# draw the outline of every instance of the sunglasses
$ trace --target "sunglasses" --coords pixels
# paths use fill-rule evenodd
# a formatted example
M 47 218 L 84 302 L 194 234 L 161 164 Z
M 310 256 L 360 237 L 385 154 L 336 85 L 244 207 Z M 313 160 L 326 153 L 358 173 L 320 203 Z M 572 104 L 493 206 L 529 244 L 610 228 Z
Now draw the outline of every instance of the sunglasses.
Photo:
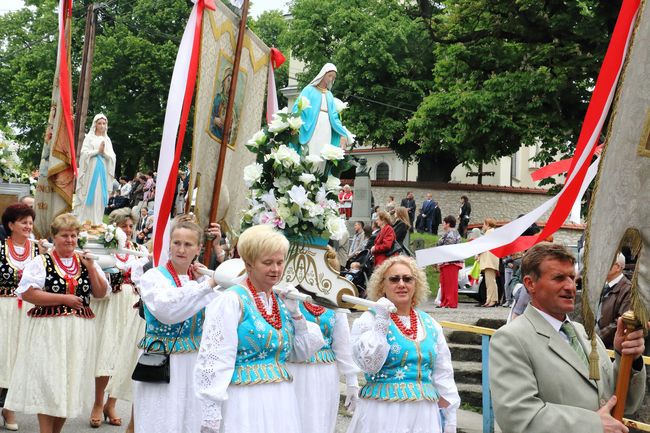
M 394 275 L 386 278 L 392 283 L 398 283 L 400 280 L 407 284 L 414 282 L 415 278 L 414 276 L 406 275 Z

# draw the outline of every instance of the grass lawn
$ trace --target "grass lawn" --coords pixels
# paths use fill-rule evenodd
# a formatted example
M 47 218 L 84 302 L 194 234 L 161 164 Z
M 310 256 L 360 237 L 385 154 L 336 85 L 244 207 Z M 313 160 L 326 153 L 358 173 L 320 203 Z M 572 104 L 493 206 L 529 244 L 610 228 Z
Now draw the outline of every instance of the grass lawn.
M 425 271 L 430 289 L 432 298 L 436 296 L 439 288 L 439 284 L 440 276 L 439 271 L 432 266 L 426 266 Z M 412 233 L 410 238 L 411 246 L 416 240 L 421 239 L 424 243 L 424 248 L 428 248 L 436 246 L 439 236 L 433 235 L 426 233 Z M 474 256 L 465 260 L 465 266 L 471 266 L 475 261 Z M 414 252 L 414 247 L 410 249 Z M 465 242 L 464 238 L 462 242 Z

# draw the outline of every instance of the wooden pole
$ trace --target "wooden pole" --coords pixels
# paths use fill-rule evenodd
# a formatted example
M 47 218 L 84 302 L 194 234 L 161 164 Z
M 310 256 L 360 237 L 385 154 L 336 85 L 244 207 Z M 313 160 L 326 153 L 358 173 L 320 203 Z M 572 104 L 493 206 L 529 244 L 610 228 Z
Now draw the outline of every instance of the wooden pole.
M 242 10 L 238 36 L 237 40 L 231 80 L 223 130 L 223 134 L 213 189 L 213 195 L 209 217 L 209 223 L 216 222 L 221 187 L 226 154 L 233 120 L 233 112 L 239 71 L 248 14 L 249 0 L 244 0 Z M 209 265 L 212 254 L 212 239 L 208 239 L 206 243 L 203 261 L 206 266 Z
M 612 417 L 622 422 L 624 413 L 629 386 L 632 366 L 634 360 L 631 355 L 621 355 L 615 393 L 617 400 L 616 405 L 612 411 Z M 633 311 L 628 311 L 622 315 L 623 320 L 628 332 L 628 334 L 633 331 L 640 328 L 641 324 L 637 319 Z
M 96 4 L 90 4 L 87 9 L 84 46 L 80 76 L 76 102 L 75 113 L 74 137 L 76 142 L 76 155 L 80 154 L 84 138 L 85 123 L 87 115 L 91 78 L 92 61 L 93 61 L 95 43 L 96 23 Z

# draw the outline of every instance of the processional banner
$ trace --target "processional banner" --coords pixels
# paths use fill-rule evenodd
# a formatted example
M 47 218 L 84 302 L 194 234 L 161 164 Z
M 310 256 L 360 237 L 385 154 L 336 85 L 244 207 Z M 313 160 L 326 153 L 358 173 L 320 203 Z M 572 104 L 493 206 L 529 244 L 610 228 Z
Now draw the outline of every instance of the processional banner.
M 642 2 L 633 36 L 629 43 L 629 56 L 621 75 L 621 80 L 612 110 L 610 127 L 605 141 L 600 168 L 590 206 L 586 237 L 586 248 L 584 256 L 583 289 L 583 309 L 591 312 L 591 317 L 585 316 L 586 328 L 593 328 L 594 313 L 597 309 L 603 285 L 617 253 L 624 247 L 629 248 L 630 254 L 636 258 L 636 266 L 632 281 L 632 307 L 637 317 L 643 323 L 647 322 L 650 305 L 650 209 L 648 202 L 650 187 L 650 71 L 647 67 L 650 63 L 650 1 Z
M 72 0 L 61 0 L 59 7 L 59 39 L 57 61 L 53 83 L 52 100 L 39 169 L 39 179 L 36 186 L 35 201 L 35 232 L 38 237 L 47 237 L 50 233 L 50 224 L 56 216 L 71 211 L 76 166 L 72 135 L 72 121 L 71 78 L 69 70 L 69 62 L 68 49 L 70 45 L 71 37 L 70 29 Z
M 190 192 L 196 188 L 194 212 L 197 216 L 201 225 L 207 225 L 212 201 L 214 183 L 222 140 L 226 106 L 228 101 L 238 30 L 238 17 L 220 2 L 216 2 L 216 10 L 205 10 L 201 40 L 201 52 L 197 90 L 195 100 L 195 112 L 191 167 Z M 242 178 L 243 168 L 254 161 L 255 157 L 244 145 L 261 126 L 267 78 L 267 72 L 270 49 L 248 29 L 244 39 L 234 104 L 233 121 L 225 163 L 217 219 L 233 227 L 238 227 L 242 212 L 245 207 L 246 188 Z

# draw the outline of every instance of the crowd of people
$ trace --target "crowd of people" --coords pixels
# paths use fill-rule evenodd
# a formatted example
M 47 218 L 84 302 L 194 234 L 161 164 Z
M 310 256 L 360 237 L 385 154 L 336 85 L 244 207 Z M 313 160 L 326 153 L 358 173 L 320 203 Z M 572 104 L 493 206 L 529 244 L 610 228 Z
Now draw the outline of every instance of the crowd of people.
M 147 257 L 115 254 L 118 272 L 106 274 L 90 256 L 76 248 L 81 225 L 73 214 L 62 214 L 52 222 L 52 249 L 47 249 L 31 238 L 34 212 L 27 204 L 10 205 L 1 218 L 9 235 L 0 247 L 0 266 L 11 275 L 3 280 L 0 306 L 3 320 L 4 361 L 0 366 L 0 386 L 8 390 L 2 414 L 5 429 L 18 430 L 14 412 L 37 414 L 41 433 L 61 433 L 67 419 L 88 415 L 90 427 L 123 424 L 115 411 L 116 398 L 133 402 L 133 415 L 126 431 L 149 432 L 334 432 L 339 401 L 339 376 L 346 382 L 346 406 L 354 415 L 349 432 L 367 432 L 381 424 L 448 432 L 455 431 L 455 413 L 461 401 L 454 383 L 450 354 L 439 323 L 417 308 L 429 291 L 425 277 L 412 258 L 399 255 L 387 258 L 377 266 L 368 287 L 368 298 L 379 301 L 376 309 L 357 320 L 351 331 L 345 314 L 292 299 L 295 288 L 280 283 L 289 246 L 287 238 L 267 225 L 255 226 L 240 234 L 236 251 L 245 264 L 245 276 L 225 290 L 216 290 L 216 278 L 202 275 L 205 268 L 194 260 L 202 253 L 204 231 L 187 217 L 177 218 L 171 232 L 169 262 L 152 268 Z M 170 355 L 168 384 L 130 380 L 141 352 L 163 352 Z M 129 212 L 122 212 L 113 221 L 128 235 L 127 248 L 147 252 L 133 241 L 134 225 Z M 220 238 L 219 225 L 210 225 L 209 235 Z M 359 389 L 358 373 L 366 374 L 366 384 Z M 429 347 L 421 356 L 417 355 L 420 345 Z

